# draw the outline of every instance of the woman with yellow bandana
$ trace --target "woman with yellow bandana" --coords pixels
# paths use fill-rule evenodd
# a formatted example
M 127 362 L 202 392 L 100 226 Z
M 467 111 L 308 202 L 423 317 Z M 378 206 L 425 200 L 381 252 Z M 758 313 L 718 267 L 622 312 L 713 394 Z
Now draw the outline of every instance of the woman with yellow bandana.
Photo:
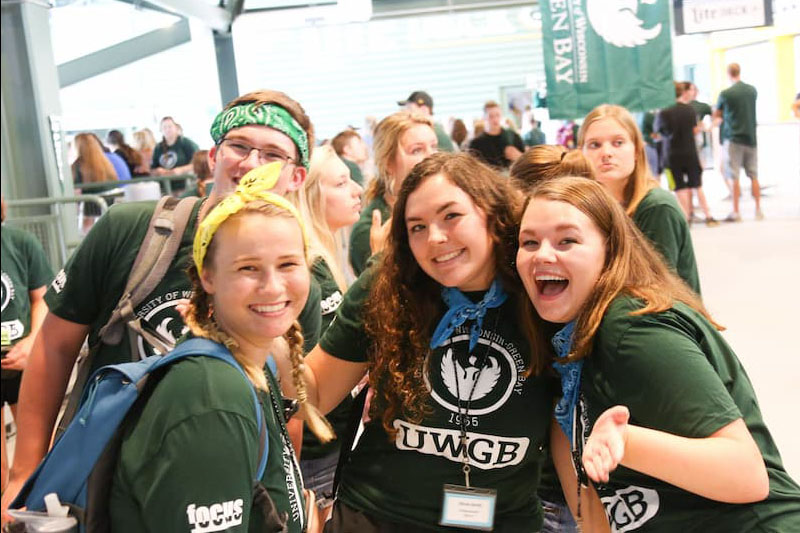
M 302 335 L 297 318 L 305 304 L 309 288 L 306 234 L 297 212 L 289 202 L 271 192 L 283 166 L 276 162 L 247 173 L 234 193 L 218 204 L 201 223 L 194 240 L 193 263 L 189 270 L 194 292 L 186 320 L 193 336 L 204 337 L 227 347 L 257 391 L 266 423 L 269 449 L 265 472 L 254 488 L 251 481 L 260 457 L 259 426 L 250 388 L 236 368 L 211 357 L 189 357 L 169 367 L 141 409 L 130 415 L 115 473 L 109 502 L 113 531 L 286 531 L 298 533 L 307 528 L 302 481 L 286 429 L 279 386 L 265 362 L 274 349 L 288 349 L 303 416 L 323 441 L 332 437 L 329 427 L 316 411 L 310 413 L 299 368 L 302 357 Z

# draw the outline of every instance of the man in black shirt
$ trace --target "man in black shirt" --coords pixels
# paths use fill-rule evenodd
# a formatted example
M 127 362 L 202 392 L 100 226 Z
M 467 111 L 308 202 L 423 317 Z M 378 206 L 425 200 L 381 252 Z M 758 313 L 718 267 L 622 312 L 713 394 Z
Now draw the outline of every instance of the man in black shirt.
M 499 105 L 495 102 L 490 100 L 484 106 L 484 111 L 486 128 L 484 132 L 470 142 L 469 151 L 490 165 L 503 170 L 507 169 L 526 150 L 521 138 L 515 131 L 502 128 L 503 115 Z
M 661 111 L 658 116 L 656 129 L 666 139 L 666 171 L 671 187 L 675 192 L 689 222 L 692 222 L 692 193 L 696 191 L 700 205 L 704 212 L 707 225 L 714 226 L 719 224 L 711 215 L 702 188 L 702 168 L 699 161 L 695 140 L 695 135 L 700 128 L 694 108 L 689 105 L 691 93 L 688 82 L 675 82 L 676 104 Z

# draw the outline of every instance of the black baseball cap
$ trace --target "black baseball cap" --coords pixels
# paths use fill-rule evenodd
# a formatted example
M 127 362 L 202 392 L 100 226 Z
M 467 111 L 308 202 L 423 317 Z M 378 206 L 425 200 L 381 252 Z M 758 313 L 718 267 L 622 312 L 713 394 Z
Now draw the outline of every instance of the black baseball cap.
M 421 91 L 413 91 L 406 100 L 400 101 L 397 102 L 399 106 L 404 106 L 409 103 L 414 103 L 421 106 L 426 106 L 432 110 L 433 110 L 433 102 L 431 96 L 427 92 Z

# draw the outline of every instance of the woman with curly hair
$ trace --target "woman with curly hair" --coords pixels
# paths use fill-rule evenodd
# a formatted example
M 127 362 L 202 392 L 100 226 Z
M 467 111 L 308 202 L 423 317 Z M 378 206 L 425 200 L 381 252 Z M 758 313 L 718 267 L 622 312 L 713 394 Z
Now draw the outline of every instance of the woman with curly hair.
M 536 491 L 552 404 L 550 387 L 540 373 L 544 362 L 533 356 L 519 319 L 521 286 L 513 268 L 516 196 L 506 179 L 468 154 L 437 153 L 417 164 L 402 184 L 394 208 L 385 252 L 380 262 L 360 277 L 347 293 L 335 319 L 315 349 L 305 358 L 310 397 L 324 413 L 334 407 L 367 371 L 374 394 L 364 432 L 344 467 L 329 532 L 426 531 L 440 529 L 441 525 L 512 531 L 539 531 L 543 517 Z M 480 517 L 469 511 L 478 508 Z

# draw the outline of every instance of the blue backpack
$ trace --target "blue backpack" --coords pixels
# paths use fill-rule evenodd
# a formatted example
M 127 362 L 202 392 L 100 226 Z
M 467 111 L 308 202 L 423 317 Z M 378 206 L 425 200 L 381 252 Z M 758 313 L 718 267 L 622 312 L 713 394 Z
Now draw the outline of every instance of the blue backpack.
M 155 355 L 139 361 L 102 367 L 93 374 L 84 390 L 78 412 L 73 420 L 20 491 L 11 508 L 26 506 L 29 511 L 45 511 L 44 495 L 55 492 L 63 504 L 70 507 L 70 513 L 78 518 L 82 531 L 109 531 L 108 497 L 121 443 L 123 423 L 128 413 L 135 404 L 145 402 L 152 391 L 152 386 L 143 394 L 149 375 L 175 362 L 191 356 L 205 356 L 223 360 L 238 370 L 251 389 L 260 428 L 260 459 L 254 481 L 260 480 L 266 468 L 268 449 L 267 427 L 256 392 L 240 365 L 225 347 L 208 339 L 194 338 L 182 343 L 164 356 Z

